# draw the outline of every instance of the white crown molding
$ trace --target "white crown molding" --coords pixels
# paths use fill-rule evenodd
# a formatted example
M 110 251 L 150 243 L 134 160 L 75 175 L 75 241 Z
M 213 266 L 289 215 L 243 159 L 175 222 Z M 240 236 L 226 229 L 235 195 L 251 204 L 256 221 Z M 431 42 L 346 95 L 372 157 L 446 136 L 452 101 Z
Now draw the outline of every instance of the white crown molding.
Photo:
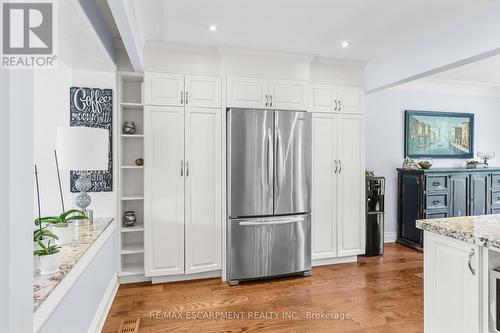
M 285 58 L 300 60 L 311 62 L 317 56 L 312 54 L 299 53 L 287 52 L 275 50 L 263 49 L 253 48 L 234 46 L 223 45 L 219 45 L 215 47 L 219 52 L 219 54 L 224 55 L 262 56 L 266 57 Z
M 364 68 L 366 64 L 367 63 L 363 61 L 353 60 L 334 58 L 331 58 L 320 56 L 316 56 L 312 62 L 312 64 L 330 65 L 339 66 L 346 66 L 360 68 Z
M 157 40 L 148 40 L 145 45 L 144 49 L 145 51 L 150 50 L 167 50 L 180 52 L 195 53 L 202 54 L 206 56 L 219 57 L 219 54 L 216 47 L 212 46 L 208 46 L 188 44 L 182 43 L 172 42 L 168 42 Z

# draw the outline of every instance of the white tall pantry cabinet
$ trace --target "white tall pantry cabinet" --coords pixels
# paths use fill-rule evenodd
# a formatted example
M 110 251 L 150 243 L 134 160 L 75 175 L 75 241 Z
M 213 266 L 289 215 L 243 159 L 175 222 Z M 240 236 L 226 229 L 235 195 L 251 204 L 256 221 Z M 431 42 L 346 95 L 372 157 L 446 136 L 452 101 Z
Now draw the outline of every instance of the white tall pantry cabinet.
M 312 118 L 312 157 L 312 253 L 313 265 L 333 263 L 339 259 L 350 257 L 353 261 L 355 256 L 364 253 L 365 241 L 365 217 L 364 202 L 365 198 L 364 171 L 365 162 L 364 139 L 363 90 L 353 87 L 340 87 L 321 85 L 312 86 L 312 102 L 311 108 L 314 112 Z
M 201 273 L 221 270 L 221 230 L 222 226 L 221 205 L 221 82 L 219 77 L 195 76 L 161 73 L 147 73 L 145 78 L 146 92 L 145 124 L 145 257 L 146 276 L 163 276 Z

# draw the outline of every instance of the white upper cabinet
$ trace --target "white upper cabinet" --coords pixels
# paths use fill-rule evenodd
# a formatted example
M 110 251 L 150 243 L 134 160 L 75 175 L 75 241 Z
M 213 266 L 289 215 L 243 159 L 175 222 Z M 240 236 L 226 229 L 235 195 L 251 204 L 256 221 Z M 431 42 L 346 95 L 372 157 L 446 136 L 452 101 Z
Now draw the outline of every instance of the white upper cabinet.
M 364 109 L 363 102 L 363 92 L 361 88 L 355 87 L 337 87 L 337 98 L 339 105 L 338 112 L 344 113 L 359 114 L 364 114 L 363 107 Z
M 227 81 L 227 106 L 231 107 L 262 108 L 267 106 L 269 85 L 267 79 L 257 78 L 237 77 L 235 76 L 228 76 Z
M 212 107 L 221 108 L 222 85 L 220 77 L 216 76 L 186 75 L 155 72 L 147 72 L 145 76 L 145 97 L 146 105 L 173 106 Z
M 327 85 L 311 85 L 311 112 L 332 112 L 335 107 L 336 91 L 336 87 Z
M 144 168 L 145 176 L 144 190 L 145 208 L 145 268 L 146 276 L 176 275 L 184 273 L 184 179 L 183 175 L 184 151 L 184 107 L 165 107 L 151 106 L 144 109 L 145 133 L 144 144 L 146 164 Z
M 364 178 L 365 174 L 364 145 L 364 121 L 363 116 L 357 115 L 338 115 L 338 161 L 339 165 L 338 174 L 338 203 L 338 256 L 350 256 L 364 253 L 365 249 L 365 214 L 364 210 L 365 190 Z
M 146 105 L 154 105 L 177 106 L 183 105 L 184 83 L 184 75 L 178 74 L 172 74 L 152 72 L 148 72 L 145 76 L 145 101 Z
M 185 226 L 186 274 L 199 273 L 221 269 L 221 235 L 222 231 L 221 202 L 221 129 L 220 110 L 205 108 L 186 108 L 186 149 L 185 153 L 186 163 L 186 191 Z
M 328 112 L 354 114 L 364 114 L 364 102 L 363 104 L 364 95 L 363 90 L 358 87 L 349 87 L 325 85 L 311 85 L 311 98 L 310 109 L 314 112 Z
M 271 80 L 264 78 L 252 78 L 246 77 L 228 76 L 227 81 L 227 107 L 234 107 L 259 108 L 266 108 L 290 110 L 307 110 L 307 105 L 308 86 L 305 81 L 283 80 Z
M 284 80 L 269 80 L 269 106 L 275 109 L 302 110 L 307 110 L 307 95 L 308 91 L 306 82 L 302 81 Z
M 222 89 L 220 77 L 214 76 L 187 75 L 185 78 L 185 105 L 193 107 L 214 107 L 221 108 L 221 89 Z

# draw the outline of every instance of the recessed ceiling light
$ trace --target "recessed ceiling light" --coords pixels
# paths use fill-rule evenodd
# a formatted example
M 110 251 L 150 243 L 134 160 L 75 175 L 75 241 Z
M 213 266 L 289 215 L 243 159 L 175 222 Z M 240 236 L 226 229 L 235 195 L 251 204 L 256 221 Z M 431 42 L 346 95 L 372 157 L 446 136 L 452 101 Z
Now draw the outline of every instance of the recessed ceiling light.
M 345 41 L 341 42 L 341 44 L 342 48 L 347 48 L 351 46 L 351 42 L 349 41 Z
M 210 25 L 209 28 L 210 31 L 215 32 L 217 29 L 218 28 L 214 25 Z

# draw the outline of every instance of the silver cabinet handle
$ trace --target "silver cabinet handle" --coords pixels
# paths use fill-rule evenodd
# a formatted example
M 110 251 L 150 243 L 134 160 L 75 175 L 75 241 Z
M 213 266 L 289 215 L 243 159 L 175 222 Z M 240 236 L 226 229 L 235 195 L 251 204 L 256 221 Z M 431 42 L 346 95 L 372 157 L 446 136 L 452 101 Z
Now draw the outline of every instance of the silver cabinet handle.
M 188 103 L 188 91 L 186 91 L 185 95 L 186 93 L 186 99 L 185 97 L 186 106 Z
M 181 91 L 181 104 L 184 104 L 184 93 L 185 92 Z
M 471 270 L 472 275 L 475 275 L 475 269 L 472 267 L 471 260 L 475 253 L 475 250 L 473 249 L 471 249 L 468 256 L 468 265 L 470 272 Z
M 268 104 L 268 96 L 266 93 L 265 97 L 266 101 L 266 104 L 265 104 L 267 108 Z
M 338 162 L 339 161 L 335 160 L 335 169 L 334 173 L 336 174 L 338 170 Z
M 188 177 L 190 172 L 190 163 L 188 160 L 186 163 L 186 177 Z
M 339 100 L 338 103 L 339 103 L 339 107 L 338 111 L 341 111 L 342 107 L 341 100 Z
M 340 174 L 342 170 L 342 164 L 340 159 L 339 162 L 339 169 L 338 173 Z
M 338 107 L 338 102 L 335 98 L 334 103 L 335 101 L 335 106 L 334 110 L 337 111 Z
M 270 101 L 270 105 L 268 106 L 272 107 L 273 105 L 272 95 L 269 95 Z
M 185 161 L 181 160 L 180 175 L 182 177 L 183 177 L 184 171 L 184 162 Z

